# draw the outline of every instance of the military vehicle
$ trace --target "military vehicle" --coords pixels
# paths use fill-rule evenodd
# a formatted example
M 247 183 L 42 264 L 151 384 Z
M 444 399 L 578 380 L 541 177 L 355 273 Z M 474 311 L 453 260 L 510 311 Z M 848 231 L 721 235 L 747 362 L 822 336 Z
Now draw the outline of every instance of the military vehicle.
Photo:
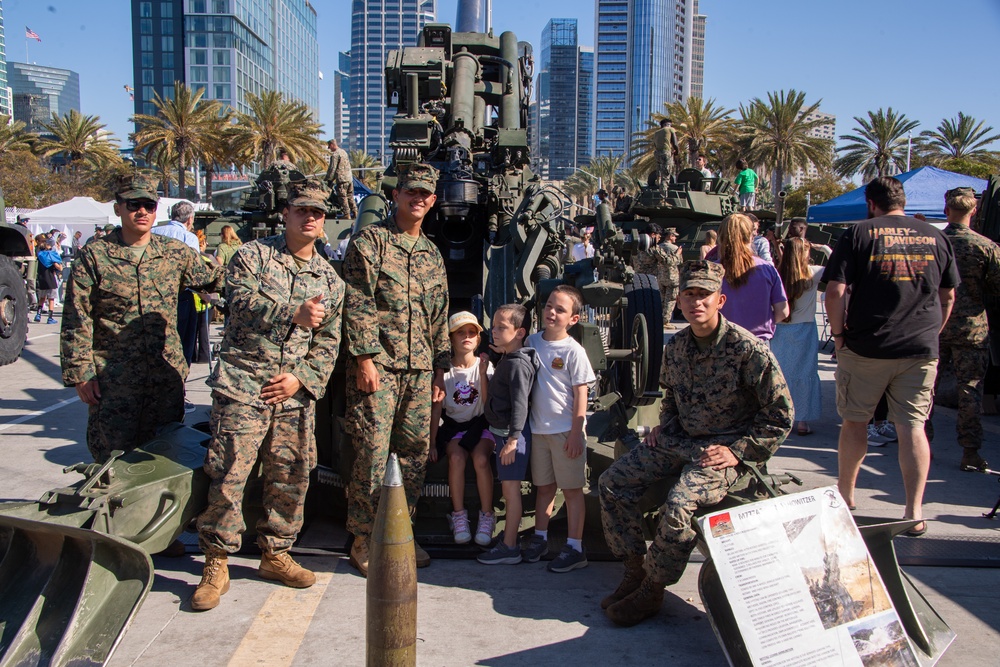
M 0 220 L 0 366 L 11 364 L 19 358 L 26 340 L 29 311 L 29 303 L 24 275 L 18 263 L 35 261 L 32 255 L 28 230 L 18 225 L 11 225 Z M 4 210 L 4 197 L 0 189 L 0 211 Z

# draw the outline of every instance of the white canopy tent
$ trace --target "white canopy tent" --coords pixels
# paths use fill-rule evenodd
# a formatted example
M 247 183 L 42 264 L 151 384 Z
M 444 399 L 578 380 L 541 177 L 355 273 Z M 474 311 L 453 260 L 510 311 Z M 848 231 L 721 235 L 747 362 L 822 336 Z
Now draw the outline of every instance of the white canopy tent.
M 82 232 L 81 240 L 85 241 L 93 235 L 95 228 L 110 224 L 120 225 L 120 220 L 114 213 L 113 202 L 99 202 L 89 197 L 74 197 L 74 199 L 31 212 L 28 227 L 35 233 L 44 233 L 57 228 L 68 236 L 63 242 L 63 246 L 70 246 L 72 238 L 76 231 Z M 169 213 L 174 204 L 185 200 L 172 198 L 160 198 L 155 217 L 157 224 L 170 220 Z M 193 203 L 195 210 L 203 210 L 209 208 L 207 203 Z

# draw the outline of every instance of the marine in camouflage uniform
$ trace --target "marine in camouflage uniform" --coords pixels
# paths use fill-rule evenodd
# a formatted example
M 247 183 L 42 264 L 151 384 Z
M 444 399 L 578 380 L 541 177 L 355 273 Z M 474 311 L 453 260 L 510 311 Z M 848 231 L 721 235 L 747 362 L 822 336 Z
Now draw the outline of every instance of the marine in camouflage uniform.
M 401 171 L 394 195 L 396 210 L 385 222 L 365 228 L 352 238 L 344 258 L 343 275 L 347 285 L 344 314 L 348 354 L 346 430 L 353 438 L 356 457 L 350 482 L 347 528 L 356 537 L 351 562 L 365 574 L 367 566 L 367 540 L 371 532 L 389 453 L 398 454 L 407 500 L 412 512 L 424 481 L 429 444 L 432 381 L 435 368 L 447 368 L 450 350 L 447 326 L 448 308 L 447 281 L 443 260 L 435 244 L 419 231 L 424 217 L 434 204 L 437 171 L 427 164 L 414 164 Z M 373 371 L 376 381 L 362 389 L 362 375 Z
M 671 322 L 677 298 L 680 277 L 679 270 L 682 259 L 679 247 L 674 244 L 678 235 L 675 228 L 667 228 L 663 235 L 664 240 L 650 251 L 656 263 L 656 274 L 660 292 L 663 311 L 663 325 L 665 329 L 675 329 Z
M 615 556 L 626 561 L 626 579 L 618 590 L 603 603 L 613 621 L 627 626 L 658 611 L 664 586 L 678 582 L 698 538 L 692 524 L 696 509 L 721 502 L 741 474 L 740 462 L 762 464 L 769 460 L 792 428 L 792 397 L 777 362 L 767 346 L 743 329 L 730 323 L 718 312 L 718 325 L 707 339 L 695 339 L 693 325 L 674 336 L 666 345 L 660 380 L 664 393 L 655 445 L 643 443 L 618 460 L 599 477 L 602 518 L 606 540 Z M 649 487 L 665 478 L 680 475 L 668 494 L 649 553 L 642 533 L 640 501 Z M 701 260 L 686 262 L 682 272 L 680 289 L 698 288 L 717 294 L 721 288 L 722 266 Z M 638 599 L 632 595 L 659 598 L 649 612 L 630 619 L 621 613 Z M 717 444 L 726 456 L 736 457 L 728 468 L 708 461 Z
M 129 451 L 153 437 L 166 423 L 183 421 L 184 382 L 188 372 L 176 326 L 178 296 L 184 288 L 210 292 L 220 292 L 224 279 L 222 267 L 207 266 L 196 252 L 180 241 L 150 233 L 158 199 L 154 182 L 142 176 L 129 176 L 118 182 L 115 211 L 122 219 L 122 227 L 116 227 L 101 239 L 84 245 L 74 260 L 68 282 L 61 332 L 61 357 L 63 384 L 75 387 L 88 408 L 87 446 L 97 463 L 106 461 L 113 450 Z M 145 201 L 146 206 L 129 212 L 128 206 Z
M 336 140 L 330 140 L 327 145 L 331 153 L 329 164 L 324 180 L 334 193 L 342 216 L 352 219 L 357 219 L 357 206 L 354 198 L 353 177 L 347 152 L 343 149 L 338 147 Z
M 656 223 L 652 223 L 647 226 L 646 232 L 651 238 L 651 246 L 649 250 L 644 250 L 637 252 L 632 261 L 633 271 L 637 274 L 645 274 L 657 277 L 657 269 L 656 258 L 654 254 L 661 235 L 663 231 L 661 227 Z
M 317 463 L 314 429 L 315 402 L 323 396 L 338 354 L 341 335 L 341 315 L 346 287 L 331 265 L 315 252 L 307 259 L 296 257 L 288 247 L 288 234 L 302 231 L 289 229 L 286 233 L 243 244 L 228 264 L 226 294 L 231 314 L 224 335 L 218 362 L 207 383 L 212 389 L 211 439 L 204 468 L 211 479 L 207 507 L 197 520 L 202 551 L 234 553 L 240 549 L 243 529 L 242 502 L 245 484 L 260 455 L 263 464 L 265 516 L 257 523 L 258 543 L 264 552 L 277 553 L 289 550 L 301 527 L 303 506 L 310 473 Z M 286 214 L 292 206 L 326 212 L 326 191 L 314 181 L 295 186 L 285 216 L 290 226 L 297 223 Z M 280 402 L 267 403 L 261 393 L 280 374 L 291 374 L 301 385 L 292 396 Z M 324 310 L 319 325 L 311 328 L 293 321 L 305 302 L 318 298 Z
M 674 156 L 678 155 L 679 149 L 676 137 L 676 133 L 672 127 L 671 120 L 667 118 L 660 121 L 660 128 L 654 132 L 652 140 L 661 190 L 665 192 L 667 188 L 674 170 Z
M 940 364 L 951 364 L 956 378 L 958 393 L 957 442 L 964 450 L 960 467 L 984 470 L 989 465 L 979 454 L 983 439 L 983 430 L 981 420 L 983 384 L 989 362 L 988 325 L 985 309 L 985 291 L 1000 291 L 1000 246 L 969 228 L 968 221 L 974 211 L 975 192 L 970 188 L 958 188 L 946 194 L 946 211 L 950 223 L 944 230 L 952 245 L 961 280 L 951 314 L 940 335 Z M 974 207 L 969 211 L 959 210 L 970 205 Z

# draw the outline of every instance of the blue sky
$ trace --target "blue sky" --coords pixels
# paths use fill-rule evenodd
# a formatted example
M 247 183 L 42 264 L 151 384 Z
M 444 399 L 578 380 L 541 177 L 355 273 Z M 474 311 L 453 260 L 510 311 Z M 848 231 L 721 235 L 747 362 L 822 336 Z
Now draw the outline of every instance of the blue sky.
M 995 54 L 991 50 L 1000 34 L 1000 3 L 995 0 L 964 0 L 947 4 L 938 0 L 838 0 L 824 3 L 799 0 L 761 0 L 754 4 L 728 0 L 700 0 L 701 11 L 708 16 L 706 44 L 705 95 L 730 108 L 773 90 L 793 88 L 806 91 L 809 103 L 822 99 L 822 109 L 837 116 L 837 134 L 849 133 L 855 125 L 851 118 L 888 105 L 921 122 L 918 130 L 933 129 L 944 117 L 955 117 L 960 110 L 1000 129 L 1000 87 L 996 86 Z M 132 85 L 130 1 L 126 0 L 3 0 L 7 60 L 25 60 L 24 26 L 32 28 L 44 41 L 28 43 L 29 61 L 42 65 L 68 68 L 80 72 L 83 113 L 98 115 L 122 140 L 131 128 L 127 120 L 133 109 L 122 85 Z M 549 18 L 578 18 L 581 45 L 593 45 L 594 4 L 588 0 L 507 0 L 493 3 L 495 31 L 511 30 L 538 47 L 542 29 Z M 333 73 L 338 51 L 350 48 L 350 0 L 312 0 L 319 17 L 322 71 Z M 333 119 L 333 80 L 329 75 L 321 84 L 321 121 L 331 128 Z M 438 0 L 438 20 L 454 24 L 456 0 Z

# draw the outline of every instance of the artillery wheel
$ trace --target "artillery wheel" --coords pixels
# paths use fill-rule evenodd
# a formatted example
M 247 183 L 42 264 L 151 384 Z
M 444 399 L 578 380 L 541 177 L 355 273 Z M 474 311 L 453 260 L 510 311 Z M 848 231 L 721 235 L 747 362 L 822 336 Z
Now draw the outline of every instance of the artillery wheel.
M 658 390 L 659 373 L 663 354 L 662 306 L 658 287 L 655 277 L 644 274 L 636 274 L 632 283 L 625 285 L 625 302 L 614 319 L 611 338 L 614 347 L 620 349 L 631 349 L 636 353 L 633 361 L 615 361 L 614 372 L 617 387 L 625 406 L 632 407 L 652 404 L 656 399 L 644 395 Z
M 0 366 L 10 364 L 19 358 L 26 339 L 29 310 L 25 282 L 13 261 L 9 257 L 0 255 Z

